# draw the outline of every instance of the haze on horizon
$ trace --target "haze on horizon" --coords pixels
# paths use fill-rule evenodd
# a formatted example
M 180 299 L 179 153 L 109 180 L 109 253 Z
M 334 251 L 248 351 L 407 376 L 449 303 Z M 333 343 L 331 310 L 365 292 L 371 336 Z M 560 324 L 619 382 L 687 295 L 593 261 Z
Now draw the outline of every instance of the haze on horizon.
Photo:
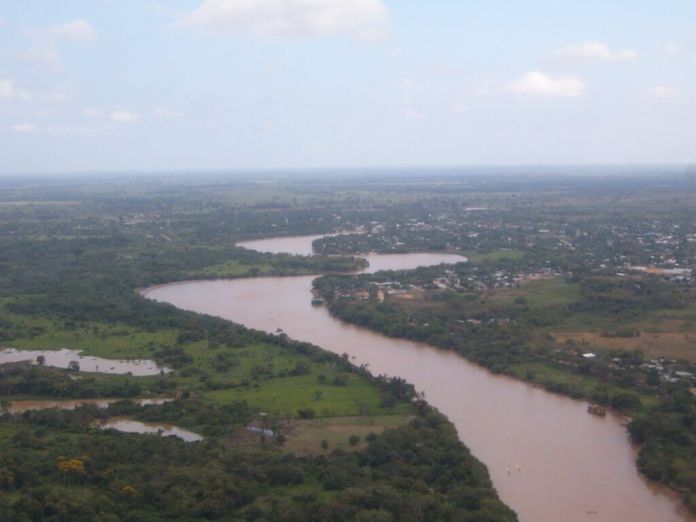
M 514 4 L 502 1 L 334 0 L 204 0 L 140 1 L 80 0 L 15 2 L 0 1 L 0 174 L 47 172 L 282 169 L 481 165 L 618 164 L 696 164 L 696 4 L 691 0 L 584 2 L 531 0 Z

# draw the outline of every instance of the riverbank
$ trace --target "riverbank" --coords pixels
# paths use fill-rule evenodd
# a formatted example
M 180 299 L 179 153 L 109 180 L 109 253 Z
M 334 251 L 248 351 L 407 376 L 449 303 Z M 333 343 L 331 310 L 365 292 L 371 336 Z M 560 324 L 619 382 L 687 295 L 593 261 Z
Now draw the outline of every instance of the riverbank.
M 0 208 L 2 227 L 0 257 L 0 344 L 39 350 L 65 346 L 108 359 L 148 359 L 175 371 L 155 376 L 104 375 L 33 366 L 0 381 L 6 396 L 79 397 L 135 397 L 182 392 L 179 402 L 146 410 L 122 402 L 109 413 L 97 408 L 32 411 L 0 418 L 1 477 L 15 480 L 1 484 L 0 518 L 25 518 L 49 511 L 67 519 L 109 516 L 179 519 L 271 518 L 336 520 L 362 518 L 406 518 L 425 509 L 426 520 L 504 519 L 507 514 L 481 469 L 456 440 L 459 436 L 488 466 L 502 498 L 529 520 L 559 519 L 678 520 L 640 478 L 621 423 L 588 415 L 583 404 L 480 369 L 472 369 L 460 356 L 394 338 L 371 341 L 331 318 L 324 307 L 311 307 L 311 277 L 254 279 L 248 276 L 326 273 L 316 258 L 255 252 L 232 245 L 243 238 L 363 227 L 372 238 L 364 250 L 400 248 L 466 252 L 495 264 L 491 271 L 468 274 L 466 262 L 437 283 L 470 292 L 480 283 L 504 286 L 527 274 L 601 270 L 604 275 L 646 263 L 639 258 L 653 256 L 663 265 L 673 256 L 686 267 L 695 249 L 683 238 L 693 230 L 693 204 L 681 190 L 666 192 L 632 181 L 630 202 L 611 182 L 588 194 L 588 184 L 516 178 L 454 181 L 443 190 L 429 179 L 414 183 L 281 183 L 273 186 L 215 181 L 185 186 L 99 181 L 92 186 L 27 184 L 2 193 L 14 200 L 56 202 Z M 214 304 L 236 314 L 250 313 L 266 323 L 253 332 L 239 324 L 150 302 L 132 290 L 160 283 L 237 276 L 230 290 L 224 282 L 201 283 L 208 299 L 222 285 Z M 202 445 L 169 438 L 94 430 L 93 419 L 127 414 L 139 421 L 172 424 L 205 436 Z M 342 364 L 368 362 L 371 372 L 400 374 L 426 391 L 428 402 L 446 411 L 454 426 L 426 412 L 409 421 L 417 404 L 394 399 L 412 393 L 402 380 L 375 380 Z M 244 426 L 283 428 L 285 419 L 275 411 L 308 425 L 300 457 L 289 448 L 296 441 L 256 437 Z M 334 356 L 292 339 L 308 332 L 320 338 L 327 319 L 339 325 L 321 345 L 340 339 Z M 355 417 L 391 420 L 395 426 L 373 437 L 362 423 L 346 420 Z M 612 291 L 631 295 L 630 276 L 623 287 L 599 287 L 603 302 L 612 304 Z M 674 412 L 666 407 L 656 427 L 674 430 Z M 633 249 L 646 230 L 660 239 Z M 688 321 L 691 313 L 686 308 L 669 317 Z M 679 303 L 668 293 L 657 293 L 663 303 Z M 662 239 L 680 237 L 678 251 Z M 354 433 L 335 436 L 346 423 Z M 282 299 L 285 292 L 296 292 L 297 301 Z M 558 285 L 570 296 L 578 286 Z M 657 450 L 654 462 L 670 462 Z M 81 205 L 58 205 L 67 197 Z M 303 316 L 305 305 L 320 314 Z M 567 329 L 575 336 L 588 328 Z M 543 292 L 527 301 L 544 300 Z M 624 212 L 614 213 L 616 200 Z
M 332 314 L 344 321 L 374 330 L 395 338 L 405 338 L 425 342 L 457 353 L 499 374 L 506 374 L 554 392 L 611 407 L 634 420 L 626 425 L 632 440 L 641 447 L 637 462 L 640 470 L 650 479 L 669 486 L 681 496 L 686 505 L 694 509 L 689 463 L 692 459 L 689 453 L 689 418 L 695 407 L 689 389 L 667 373 L 662 377 L 653 369 L 677 362 L 672 360 L 643 362 L 642 355 L 635 352 L 604 352 L 586 344 L 556 343 L 552 333 L 572 310 L 564 312 L 565 307 L 578 307 L 577 301 L 583 296 L 577 290 L 570 294 L 565 290 L 572 285 L 557 279 L 525 283 L 512 289 L 483 293 L 458 293 L 437 288 L 434 284 L 428 291 L 412 292 L 405 296 L 397 291 L 383 291 L 383 299 L 370 299 L 367 294 L 371 286 L 384 285 L 385 276 L 367 277 L 329 276 L 315 282 L 315 289 L 326 302 Z M 389 288 L 407 288 L 417 281 L 430 281 L 443 271 L 421 271 L 418 277 L 403 273 L 389 273 Z M 604 316 L 595 318 L 586 311 L 581 320 L 589 324 L 607 322 Z M 682 360 L 681 367 L 688 366 L 688 362 Z M 690 373 L 675 371 L 677 375 Z
M 44 403 L 15 415 L 0 415 L 0 488 L 9 493 L 0 497 L 0 518 L 18 518 L 49 510 L 67 519 L 115 516 L 174 520 L 284 517 L 289 520 L 348 520 L 375 516 L 405 519 L 417 511 L 432 519 L 455 522 L 487 519 L 514 522 L 517 516 L 500 501 L 484 466 L 467 451 L 446 419 L 416 399 L 413 389 L 401 381 L 374 378 L 341 357 L 281 335 L 256 332 L 224 320 L 189 313 L 146 300 L 132 291 L 139 283 L 101 265 L 115 256 L 92 256 L 99 266 L 82 263 L 77 280 L 49 288 L 67 293 L 53 300 L 12 289 L 12 297 L 2 300 L 2 332 L 18 350 L 41 347 L 41 353 L 19 355 L 31 361 L 0 365 L 0 388 L 6 398 L 75 399 L 71 405 Z M 32 363 L 48 348 L 65 345 L 105 359 L 99 370 L 110 369 L 114 360 L 146 359 L 173 371 L 141 376 L 56 368 Z M 116 426 L 134 431 L 175 426 L 204 437 L 202 443 L 193 444 L 171 437 L 95 429 L 95 422 L 125 415 L 129 420 Z M 144 407 L 135 402 L 110 400 L 176 392 L 179 400 Z M 316 424 L 304 433 L 284 433 L 287 418 L 312 417 Z M 239 437 L 250 424 L 271 426 L 275 437 Z M 85 291 L 79 284 L 95 284 L 94 292 Z M 85 397 L 90 405 L 70 408 Z M 371 429 L 370 420 L 386 424 Z M 345 423 L 353 415 L 361 420 Z
M 382 373 L 404 377 L 425 393 L 429 402 L 445 413 L 455 423 L 461 437 L 477 456 L 487 464 L 500 495 L 520 514 L 522 520 L 583 520 L 588 510 L 600 511 L 604 520 L 684 520 L 677 503 L 664 496 L 655 496 L 636 472 L 632 447 L 619 420 L 609 415 L 604 420 L 588 415 L 585 404 L 549 394 L 505 377 L 495 376 L 468 363 L 456 355 L 415 343 L 392 340 L 334 321 L 324 307 L 311 307 L 312 277 L 289 277 L 194 283 L 161 289 L 148 296 L 185 309 L 219 316 L 268 332 L 281 328 L 290 337 L 309 341 L 337 353 L 347 352 L 357 364 L 366 364 L 374 374 Z M 519 464 L 523 472 L 518 478 L 507 473 Z M 602 462 L 598 475 L 597 462 Z

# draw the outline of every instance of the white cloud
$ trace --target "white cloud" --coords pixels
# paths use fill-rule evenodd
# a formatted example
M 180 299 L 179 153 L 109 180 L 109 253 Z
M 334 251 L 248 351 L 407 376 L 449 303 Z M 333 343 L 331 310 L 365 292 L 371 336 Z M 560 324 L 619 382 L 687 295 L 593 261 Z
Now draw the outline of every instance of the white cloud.
M 13 81 L 8 79 L 0 79 L 0 102 L 6 102 L 15 100 L 26 101 L 31 101 L 31 95 L 25 91 L 16 88 Z
M 670 86 L 664 85 L 658 85 L 647 89 L 643 92 L 644 96 L 656 99 L 664 100 L 675 99 L 678 95 L 678 91 L 674 88 Z
M 205 0 L 200 6 L 179 22 L 178 26 L 197 27 L 220 33 L 250 33 L 260 37 L 269 38 L 307 37 L 335 35 L 342 35 L 366 41 L 376 41 L 386 37 L 388 29 L 388 9 L 382 0 Z
M 66 39 L 76 41 L 90 41 L 96 39 L 97 35 L 96 29 L 86 21 L 82 19 L 77 19 L 66 23 L 52 26 L 51 26 L 45 30 L 45 34 L 49 37 L 55 39 Z
M 11 127 L 11 128 L 13 132 L 22 133 L 30 133 L 35 132 L 37 128 L 34 124 L 30 123 L 19 123 L 21 124 L 16 124 Z
M 82 19 L 77 19 L 66 23 L 50 26 L 42 30 L 34 31 L 30 34 L 31 43 L 24 55 L 25 59 L 36 64 L 49 73 L 56 74 L 60 72 L 62 68 L 61 56 L 57 48 L 58 44 L 62 41 L 69 41 L 83 43 L 97 39 L 97 30 L 86 21 Z
M 567 46 L 557 51 L 557 55 L 563 59 L 578 62 L 634 62 L 637 58 L 637 52 L 631 49 L 615 50 L 611 50 L 606 44 L 599 42 L 585 42 L 580 44 Z
M 140 118 L 138 114 L 133 112 L 125 111 L 115 111 L 110 114 L 110 119 L 115 122 L 120 123 L 132 123 L 137 122 Z
M 519 96 L 533 98 L 575 98 L 582 95 L 586 85 L 580 80 L 575 78 L 559 77 L 554 77 L 538 71 L 532 71 L 525 74 L 518 79 L 504 86 L 502 90 Z
M 153 107 L 151 111 L 153 115 L 159 118 L 166 119 L 176 119 L 180 117 L 181 113 L 177 111 L 169 109 L 156 106 L 157 107 Z

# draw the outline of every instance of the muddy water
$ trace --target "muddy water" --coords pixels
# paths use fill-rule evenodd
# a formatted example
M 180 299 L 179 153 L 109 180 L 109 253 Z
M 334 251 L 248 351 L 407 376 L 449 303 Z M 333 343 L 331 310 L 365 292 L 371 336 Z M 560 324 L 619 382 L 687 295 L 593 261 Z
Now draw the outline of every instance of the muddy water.
M 422 253 L 400 254 L 379 254 L 370 253 L 359 256 L 368 260 L 370 266 L 362 273 L 372 273 L 382 270 L 405 270 L 412 269 L 422 266 L 431 266 L 444 263 L 452 264 L 467 261 L 467 257 L 448 253 Z M 313 255 L 312 242 L 324 236 L 319 235 L 314 236 L 298 236 L 247 241 L 238 243 L 238 246 L 267 253 L 288 253 L 296 255 Z
M 325 235 L 311 235 L 309 236 L 295 236 L 276 238 L 271 238 L 246 241 L 237 243 L 237 246 L 260 252 L 278 254 L 285 253 L 295 255 L 313 255 L 312 241 L 325 237 Z
M 19 413 L 31 410 L 53 409 L 72 410 L 84 405 L 94 405 L 100 408 L 106 408 L 111 404 L 125 399 L 81 399 L 59 400 L 35 400 L 16 400 L 11 402 L 7 410 L 11 413 Z M 133 402 L 141 406 L 148 405 L 158 405 L 175 400 L 171 398 L 155 398 L 151 399 L 129 399 Z
M 149 433 L 160 434 L 163 436 L 175 436 L 187 442 L 194 442 L 203 440 L 202 436 L 196 433 L 169 424 L 159 423 L 148 423 L 137 421 L 127 418 L 122 418 L 116 417 L 106 421 L 100 422 L 98 426 L 103 429 L 113 429 L 127 433 L 144 434 Z
M 67 369 L 72 361 L 76 361 L 79 365 L 79 371 L 115 374 L 130 374 L 137 376 L 157 375 L 163 372 L 168 373 L 168 369 L 158 367 L 154 361 L 148 360 L 123 360 L 107 359 L 98 357 L 81 355 L 81 351 L 68 349 L 52 350 L 21 350 L 10 348 L 0 349 L 0 364 L 15 362 L 28 361 L 35 363 L 39 356 L 44 356 L 44 365 L 60 368 Z
M 367 363 L 373 373 L 401 376 L 426 393 L 427 400 L 450 418 L 456 426 L 461 439 L 487 466 L 501 498 L 518 513 L 523 522 L 629 521 L 634 522 L 664 522 L 688 520 L 674 497 L 652 488 L 638 473 L 634 464 L 635 454 L 620 419 L 610 415 L 602 419 L 586 413 L 587 404 L 549 393 L 513 379 L 494 375 L 451 352 L 404 340 L 392 339 L 336 320 L 322 307 L 310 305 L 312 276 L 280 278 L 276 277 L 235 280 L 201 281 L 157 287 L 143 292 L 147 297 L 189 310 L 220 316 L 253 328 L 273 332 L 280 328 L 292 338 L 311 342 L 336 353 L 349 353 L 358 364 Z M 250 248 L 269 249 L 277 244 L 294 253 L 311 253 L 311 238 L 285 238 L 281 244 L 271 240 L 243 244 Z M 382 262 L 402 267 L 413 267 L 414 261 L 407 255 L 370 256 L 371 263 Z M 419 254 L 417 264 L 437 264 L 447 259 L 438 254 Z

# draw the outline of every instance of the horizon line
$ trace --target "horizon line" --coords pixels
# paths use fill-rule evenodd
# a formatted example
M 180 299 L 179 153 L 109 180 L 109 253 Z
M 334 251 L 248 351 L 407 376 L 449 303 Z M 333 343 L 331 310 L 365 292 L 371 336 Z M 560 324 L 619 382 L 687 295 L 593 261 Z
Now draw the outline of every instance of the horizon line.
M 326 166 L 302 167 L 271 167 L 189 168 L 136 169 L 122 170 L 118 169 L 78 170 L 61 170 L 47 171 L 43 170 L 27 171 L 0 171 L 0 179 L 24 177 L 75 177 L 94 176 L 105 177 L 126 175 L 124 176 L 203 175 L 216 175 L 233 176 L 262 174 L 268 175 L 291 174 L 289 175 L 328 173 L 337 174 L 356 174 L 401 172 L 424 173 L 428 171 L 446 172 L 457 171 L 488 171 L 505 169 L 518 172 L 536 169 L 544 170 L 559 169 L 584 169 L 595 170 L 628 169 L 633 171 L 651 169 L 668 169 L 672 171 L 682 169 L 687 173 L 692 171 L 696 173 L 696 163 L 679 163 L 658 162 L 654 163 L 582 163 L 476 164 L 441 166 L 426 165 L 412 166 L 362 166 L 348 167 Z

